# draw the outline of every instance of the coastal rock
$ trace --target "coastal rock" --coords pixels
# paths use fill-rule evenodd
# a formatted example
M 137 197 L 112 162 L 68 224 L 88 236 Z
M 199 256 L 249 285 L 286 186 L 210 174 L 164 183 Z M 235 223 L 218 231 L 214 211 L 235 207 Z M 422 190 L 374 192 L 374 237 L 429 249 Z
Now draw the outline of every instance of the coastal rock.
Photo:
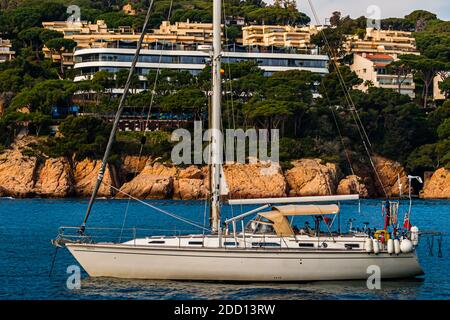
M 349 175 L 344 178 L 339 182 L 336 193 L 339 195 L 358 194 L 362 197 L 368 197 L 369 195 L 368 191 L 364 183 L 362 178 L 356 175 Z
M 186 200 L 205 199 L 208 193 L 208 188 L 207 171 L 201 169 L 195 166 L 191 166 L 179 170 L 177 176 L 174 180 L 173 198 L 176 199 Z
M 285 174 L 286 179 L 289 189 L 289 196 L 305 196 L 326 195 L 335 194 L 337 181 L 337 168 L 335 164 L 330 163 L 322 164 L 320 159 L 301 159 L 292 162 L 293 168 L 289 169 Z
M 421 194 L 421 198 L 433 198 L 450 199 L 450 171 L 444 168 L 440 168 L 433 173 L 430 178 L 426 179 L 423 190 Z
M 126 198 L 126 193 L 140 199 L 161 199 L 168 198 L 171 196 L 173 189 L 173 178 L 177 172 L 176 167 L 170 167 L 159 163 L 156 163 L 152 165 L 148 165 L 133 179 L 129 182 L 125 183 L 120 189 L 120 193 L 117 194 L 116 198 Z
M 205 180 L 201 179 L 187 179 L 183 178 L 181 179 L 177 179 L 174 183 L 174 189 L 173 198 L 183 200 L 190 200 L 205 199 L 208 193 L 208 188 L 205 184 Z
M 275 197 L 281 197 L 286 196 L 287 185 L 281 169 L 278 163 L 266 163 L 244 164 L 235 163 L 237 164 L 232 164 L 224 165 L 224 171 L 229 191 L 229 198 L 252 198 Z
M 407 174 L 403 166 L 399 162 L 392 160 L 379 156 L 375 156 L 372 158 L 381 181 L 388 196 L 399 195 L 399 179 L 400 181 L 401 189 L 402 194 L 408 194 L 408 181 Z M 378 179 L 375 174 L 374 179 L 374 185 L 377 189 L 378 195 L 384 196 L 383 188 L 380 184 Z
M 145 167 L 147 164 L 151 159 L 150 157 L 146 156 L 140 156 L 142 157 L 131 155 L 127 155 L 122 158 L 122 170 L 126 172 L 126 173 L 130 173 L 132 174 L 141 172 Z
M 41 196 L 48 197 L 66 197 L 72 194 L 73 188 L 73 183 L 71 173 L 71 169 L 67 159 L 62 157 L 58 158 L 53 158 L 47 159 L 43 165 L 39 169 L 37 173 L 37 178 L 35 186 L 35 193 Z
M 22 197 L 28 197 L 33 195 L 34 187 L 34 182 L 35 172 L 38 162 L 37 158 L 24 155 L 17 149 L 10 149 L 0 154 L 0 185 L 5 196 Z
M 195 166 L 192 165 L 188 167 L 183 169 L 181 169 L 179 170 L 178 177 L 181 179 L 202 179 L 204 178 L 204 174 L 201 169 Z
M 73 172 L 74 190 L 76 194 L 81 197 L 89 197 L 93 191 L 97 178 L 98 173 L 101 166 L 101 160 L 84 159 L 84 160 L 75 163 L 74 165 Z M 111 174 L 110 166 L 108 166 L 104 175 L 103 180 L 98 193 L 98 197 L 110 197 L 114 195 L 114 190 L 109 186 L 111 185 L 117 187 Z

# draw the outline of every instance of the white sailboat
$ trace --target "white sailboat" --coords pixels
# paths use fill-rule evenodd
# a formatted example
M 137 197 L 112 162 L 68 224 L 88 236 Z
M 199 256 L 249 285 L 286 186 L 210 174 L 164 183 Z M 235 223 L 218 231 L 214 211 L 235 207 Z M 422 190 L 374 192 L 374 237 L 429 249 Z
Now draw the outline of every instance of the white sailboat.
M 189 234 L 181 236 L 160 236 L 136 237 L 128 241 L 116 243 L 93 242 L 86 225 L 98 189 L 100 185 L 128 88 L 126 84 L 95 189 L 89 203 L 85 219 L 80 227 L 63 227 L 59 237 L 52 242 L 57 246 L 65 246 L 90 276 L 144 279 L 196 280 L 221 281 L 300 281 L 323 280 L 368 279 L 368 267 L 379 266 L 381 278 L 399 278 L 412 277 L 423 274 L 415 250 L 418 240 L 418 229 L 406 230 L 398 239 L 388 239 L 387 233 L 378 233 L 386 238 L 380 241 L 367 232 L 332 232 L 332 224 L 324 223 L 326 230 L 322 231 L 320 222 L 325 216 L 337 218 L 341 208 L 335 204 L 322 204 L 358 199 L 359 195 L 231 200 L 227 201 L 231 205 L 260 205 L 259 207 L 224 221 L 221 220 L 220 192 L 223 181 L 221 166 L 219 136 L 221 112 L 221 77 L 220 70 L 221 48 L 221 0 L 214 0 L 213 15 L 213 90 L 211 122 L 211 189 L 210 205 L 211 211 L 211 234 Z M 292 225 L 290 218 L 297 216 L 315 216 L 316 224 L 314 231 L 307 226 L 299 230 Z M 134 70 L 148 19 L 145 23 L 129 78 Z M 71 229 L 79 232 L 74 236 L 66 235 Z M 251 216 L 255 216 L 245 225 L 243 220 Z

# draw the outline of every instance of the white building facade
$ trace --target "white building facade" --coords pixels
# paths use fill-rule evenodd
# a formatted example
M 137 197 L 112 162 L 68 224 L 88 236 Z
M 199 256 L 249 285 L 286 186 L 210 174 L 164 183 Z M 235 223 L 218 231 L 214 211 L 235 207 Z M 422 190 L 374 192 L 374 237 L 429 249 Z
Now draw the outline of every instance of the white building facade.
M 350 66 L 350 69 L 356 73 L 363 82 L 355 88 L 366 92 L 370 86 L 388 89 L 392 89 L 399 92 L 399 93 L 408 95 L 413 99 L 415 95 L 414 91 L 415 87 L 412 74 L 402 75 L 398 75 L 394 74 L 388 69 L 388 65 L 396 59 L 390 55 L 382 54 L 353 54 L 353 62 Z
M 266 75 L 270 75 L 274 72 L 292 70 L 304 70 L 323 75 L 328 74 L 328 56 L 324 55 L 310 54 L 277 53 L 267 52 L 249 52 L 225 51 L 223 54 L 223 62 L 255 61 Z M 174 70 L 187 71 L 194 75 L 200 73 L 205 66 L 210 62 L 210 56 L 209 52 L 198 50 L 156 50 L 142 49 L 138 60 L 136 72 L 142 82 L 142 89 L 146 89 L 146 75 L 152 70 L 170 69 Z M 132 48 L 92 48 L 77 50 L 74 55 L 75 67 L 79 74 L 75 77 L 74 81 L 88 80 L 98 71 L 104 70 L 115 73 L 122 69 L 126 69 L 130 68 L 136 50 Z

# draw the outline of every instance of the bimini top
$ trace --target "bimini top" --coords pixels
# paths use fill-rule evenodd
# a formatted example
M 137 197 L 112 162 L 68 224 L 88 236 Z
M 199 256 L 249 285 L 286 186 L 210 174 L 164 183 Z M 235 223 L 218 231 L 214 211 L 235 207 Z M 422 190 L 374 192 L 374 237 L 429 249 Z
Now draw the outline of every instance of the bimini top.
M 339 213 L 339 208 L 336 204 L 330 205 L 316 205 L 313 204 L 309 205 L 296 205 L 274 206 L 272 208 L 272 212 L 280 214 L 286 216 L 313 215 L 334 214 Z
M 335 214 L 339 213 L 339 207 L 336 205 L 288 205 L 284 206 L 276 206 L 272 207 L 272 211 L 264 212 L 260 213 L 259 215 L 271 221 L 277 235 L 282 236 L 290 236 L 294 233 L 287 217 L 288 216 L 297 216 L 318 215 Z

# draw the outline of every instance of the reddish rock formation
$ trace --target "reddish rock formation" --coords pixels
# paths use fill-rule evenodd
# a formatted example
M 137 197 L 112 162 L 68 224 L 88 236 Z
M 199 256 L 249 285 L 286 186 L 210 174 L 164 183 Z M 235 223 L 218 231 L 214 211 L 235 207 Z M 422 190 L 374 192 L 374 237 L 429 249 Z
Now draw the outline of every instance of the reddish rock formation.
M 37 164 L 37 158 L 23 155 L 20 151 L 16 149 L 7 150 L 0 155 L 0 185 L 2 188 L 5 195 L 16 197 L 28 197 L 33 195 L 35 180 L 35 172 Z
M 101 160 L 84 159 L 84 160 L 75 163 L 74 166 L 73 171 L 74 189 L 77 196 L 84 197 L 88 197 L 92 194 L 97 178 L 98 173 L 101 165 Z M 111 185 L 117 187 L 113 178 L 110 172 L 110 168 L 108 166 L 103 178 L 103 182 L 100 188 L 98 193 L 98 197 L 110 197 L 114 195 L 114 190 L 108 186 Z
M 145 167 L 150 160 L 151 162 L 151 158 L 147 156 L 142 156 L 140 157 L 132 155 L 127 155 L 122 158 L 122 170 L 126 172 L 127 173 L 138 173 L 142 171 Z
M 450 171 L 444 168 L 440 168 L 433 173 L 430 178 L 426 179 L 424 187 L 420 197 L 424 198 L 441 198 L 450 199 Z
M 177 171 L 176 167 L 169 167 L 159 163 L 156 163 L 152 165 L 148 165 L 132 180 L 124 184 L 120 189 L 121 193 L 117 193 L 117 198 L 126 198 L 126 193 L 141 199 L 163 199 L 171 196 L 173 188 L 173 177 Z
M 251 164 L 237 164 L 225 165 L 224 171 L 229 191 L 229 198 L 252 198 L 275 197 L 281 197 L 286 196 L 287 183 L 278 164 L 263 163 Z
M 374 164 L 387 195 L 391 196 L 395 195 L 399 195 L 399 176 L 400 178 L 400 183 L 403 195 L 404 194 L 408 193 L 408 181 L 407 174 L 403 166 L 399 162 L 392 160 L 379 156 L 375 156 L 371 159 L 373 159 Z M 373 179 L 379 195 L 384 196 L 384 191 L 375 175 Z
M 73 182 L 70 165 L 66 159 L 62 157 L 56 159 L 52 158 L 46 160 L 43 166 L 38 169 L 37 176 L 37 180 L 35 186 L 35 193 L 40 196 L 49 197 L 66 197 L 72 194 L 73 188 Z
M 347 176 L 339 182 L 336 193 L 339 195 L 355 194 L 359 194 L 362 197 L 368 197 L 369 194 L 367 189 L 361 177 L 354 175 L 350 175 L 348 176 Z
M 279 166 L 268 163 L 244 164 L 228 164 L 223 167 L 231 198 L 251 198 L 339 194 L 360 193 L 362 197 L 384 195 L 382 189 L 372 168 L 366 165 L 355 166 L 356 176 L 347 176 L 338 183 L 338 171 L 336 165 L 322 162 L 318 159 L 302 159 L 292 162 L 293 167 L 283 173 Z M 11 148 L 0 153 L 0 196 L 27 197 L 37 196 L 46 197 L 65 197 L 69 196 L 90 197 L 102 161 L 98 160 L 69 161 L 65 158 L 47 158 L 43 155 L 37 156 L 29 156 L 30 152 L 22 152 L 33 147 L 30 143 L 37 143 L 35 138 L 26 137 L 16 142 Z M 118 187 L 124 181 L 130 180 L 121 186 L 122 191 L 142 199 L 157 198 L 168 198 L 189 200 L 194 199 L 205 199 L 208 194 L 209 176 L 207 167 L 190 166 L 183 168 L 156 163 L 148 157 L 125 156 L 121 169 L 116 171 L 115 166 L 110 166 L 104 177 L 105 184 L 101 186 L 98 196 L 103 197 L 127 197 L 110 189 L 109 184 Z M 399 163 L 376 155 L 373 160 L 380 178 L 389 195 L 398 195 L 398 175 L 404 194 L 408 192 L 407 172 Z M 442 168 L 433 173 L 426 181 L 422 194 L 423 198 L 450 198 L 450 171 Z
M 337 168 L 335 164 L 328 163 L 322 164 L 320 159 L 301 159 L 292 162 L 293 168 L 286 171 L 285 175 L 289 189 L 289 196 L 301 196 L 326 195 L 335 194 L 337 181 Z
M 186 200 L 205 199 L 208 194 L 208 185 L 207 170 L 203 170 L 195 166 L 190 166 L 184 169 L 180 169 L 177 175 L 174 180 L 173 198 L 176 199 Z

